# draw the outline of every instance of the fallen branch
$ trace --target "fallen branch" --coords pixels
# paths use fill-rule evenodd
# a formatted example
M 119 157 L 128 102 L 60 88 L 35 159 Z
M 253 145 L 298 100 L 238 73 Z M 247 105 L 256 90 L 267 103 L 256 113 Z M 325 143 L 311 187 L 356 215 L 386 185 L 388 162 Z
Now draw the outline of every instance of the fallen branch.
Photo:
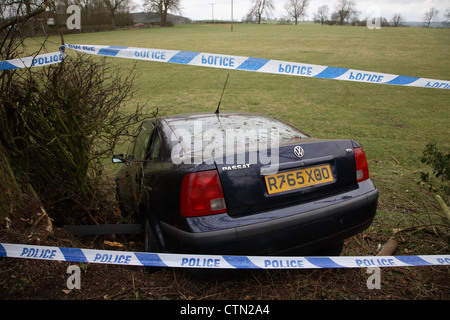
M 393 254 L 397 248 L 399 243 L 397 242 L 399 241 L 395 240 L 395 235 L 391 237 L 382 248 L 380 251 L 377 255 L 380 256 L 389 256 L 393 255 Z
M 446 216 L 450 223 L 450 210 L 444 201 L 439 195 L 435 195 L 435 197 L 437 201 L 441 207 L 444 212 Z

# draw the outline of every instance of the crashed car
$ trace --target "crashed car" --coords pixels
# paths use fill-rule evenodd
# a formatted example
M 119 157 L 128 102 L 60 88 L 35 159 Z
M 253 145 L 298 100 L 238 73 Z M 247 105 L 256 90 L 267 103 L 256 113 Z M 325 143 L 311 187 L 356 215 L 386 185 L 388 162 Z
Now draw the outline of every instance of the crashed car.
M 145 234 L 145 251 L 160 252 L 241 255 L 310 255 L 320 253 L 337 256 L 341 253 L 344 240 L 370 227 L 376 213 L 379 193 L 370 178 L 366 157 L 362 148 L 356 141 L 316 139 L 296 127 L 270 116 L 250 113 L 205 113 L 168 116 L 145 121 L 141 124 L 126 154 L 113 155 L 113 162 L 122 164 L 115 181 L 118 200 L 123 211 L 137 214 L 141 219 Z

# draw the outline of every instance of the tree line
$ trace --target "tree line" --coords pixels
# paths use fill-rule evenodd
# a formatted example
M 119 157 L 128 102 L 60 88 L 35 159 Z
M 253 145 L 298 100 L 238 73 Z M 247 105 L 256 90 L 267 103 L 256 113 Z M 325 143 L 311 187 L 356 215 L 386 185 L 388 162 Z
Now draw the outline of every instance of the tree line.
M 159 24 L 163 26 L 167 25 L 168 13 L 182 14 L 182 7 L 181 0 L 50 0 L 49 5 L 45 13 L 48 17 L 52 17 L 56 26 L 65 24 L 68 16 L 67 8 L 73 4 L 81 9 L 81 25 L 85 27 L 102 25 L 119 26 L 126 26 L 134 24 L 131 12 L 137 8 L 137 3 L 141 4 L 145 12 L 156 14 L 159 19 Z M 337 0 L 332 7 L 325 5 L 320 6 L 312 15 L 311 20 L 316 23 L 334 25 L 366 25 L 367 18 L 361 19 L 361 11 L 358 10 L 356 2 L 352 0 Z M 269 19 L 275 9 L 274 0 L 251 0 L 250 8 L 246 16 L 242 18 L 243 22 L 261 23 L 264 19 Z M 16 15 L 20 12 L 29 12 L 40 4 L 43 0 L 7 0 L 0 2 L 0 8 L 2 13 L 1 20 L 5 20 L 10 16 Z M 312 0 L 285 0 L 283 7 L 289 21 L 293 21 L 296 25 L 308 16 L 307 12 Z M 396 13 L 389 19 L 380 16 L 381 26 L 392 26 L 397 27 L 405 24 L 405 17 L 400 13 Z M 424 26 L 430 27 L 431 23 L 440 21 L 439 12 L 436 8 L 430 8 L 424 14 L 423 18 Z M 445 27 L 450 27 L 450 7 L 444 14 L 442 22 Z
M 46 25 L 50 17 L 53 25 L 58 26 L 65 25 L 67 19 L 71 13 L 67 11 L 69 7 L 74 5 L 80 9 L 81 26 L 85 27 L 88 26 L 109 25 L 113 27 L 118 26 L 125 26 L 134 24 L 131 12 L 137 8 L 136 3 L 132 0 L 49 0 L 45 10 L 32 19 L 27 19 L 28 24 L 39 21 L 41 25 Z M 0 22 L 7 21 L 13 17 L 23 17 L 41 7 L 44 0 L 5 0 L 0 2 Z M 145 12 L 155 13 L 160 20 L 160 25 L 165 26 L 167 22 L 167 18 L 169 11 L 173 13 L 181 13 L 180 0 L 140 0 L 140 4 L 142 4 Z
M 338 0 L 332 8 L 327 5 L 320 6 L 313 14 L 313 21 L 316 23 L 334 25 L 366 25 L 368 18 L 360 19 L 361 12 L 358 9 L 355 1 L 349 0 Z M 256 22 L 260 24 L 265 15 L 267 17 L 271 15 L 275 8 L 273 0 L 252 0 L 252 5 L 244 21 L 249 22 Z M 307 15 L 307 10 L 312 0 L 287 0 L 284 4 L 284 8 L 287 15 L 297 25 L 299 20 L 304 19 Z M 389 21 L 383 17 L 379 17 L 382 26 L 392 26 L 396 27 L 403 26 L 406 20 L 404 16 L 400 13 L 395 13 Z M 435 8 L 429 8 L 424 14 L 423 18 L 424 26 L 430 27 L 431 23 L 439 21 L 439 11 Z M 448 8 L 444 15 L 443 26 L 450 27 L 450 8 Z
M 53 6 L 54 14 L 61 19 L 67 16 L 65 11 L 69 5 L 77 5 L 81 10 L 81 24 L 85 26 L 93 25 L 110 24 L 114 27 L 115 26 L 133 25 L 133 19 L 131 13 L 137 6 L 133 0 L 52 0 Z M 160 20 L 160 26 L 165 26 L 167 22 L 168 12 L 181 12 L 180 0 L 143 0 L 142 2 L 145 12 L 157 13 L 156 14 Z M 65 21 L 58 21 L 63 25 Z

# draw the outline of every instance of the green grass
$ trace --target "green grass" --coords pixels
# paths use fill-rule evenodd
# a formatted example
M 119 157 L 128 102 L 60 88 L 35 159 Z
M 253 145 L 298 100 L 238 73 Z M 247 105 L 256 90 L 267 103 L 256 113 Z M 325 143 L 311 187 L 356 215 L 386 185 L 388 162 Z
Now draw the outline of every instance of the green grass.
M 418 159 L 428 141 L 436 142 L 442 150 L 450 149 L 449 128 L 450 94 L 448 90 L 381 85 L 225 70 L 140 61 L 137 64 L 138 77 L 136 83 L 137 94 L 134 102 L 147 103 L 149 109 L 159 108 L 162 114 L 215 111 L 227 74 L 231 74 L 221 107 L 223 111 L 245 111 L 266 113 L 288 121 L 319 138 L 350 138 L 362 143 L 368 157 L 371 177 L 381 192 L 378 223 L 391 219 L 400 224 L 410 214 L 423 210 L 421 196 L 424 190 L 417 185 L 418 171 L 425 169 Z M 450 66 L 448 60 L 450 49 L 450 29 L 400 28 L 383 28 L 379 30 L 370 30 L 364 27 L 347 27 L 308 25 L 292 26 L 270 25 L 235 25 L 233 33 L 228 26 L 198 25 L 185 25 L 173 27 L 70 35 L 65 36 L 65 43 L 116 45 L 229 54 L 306 63 L 444 80 L 450 80 Z M 107 58 L 126 72 L 135 62 L 127 59 Z M 50 37 L 49 50 L 56 50 L 59 44 L 59 37 Z M 31 46 L 40 41 L 37 37 Z

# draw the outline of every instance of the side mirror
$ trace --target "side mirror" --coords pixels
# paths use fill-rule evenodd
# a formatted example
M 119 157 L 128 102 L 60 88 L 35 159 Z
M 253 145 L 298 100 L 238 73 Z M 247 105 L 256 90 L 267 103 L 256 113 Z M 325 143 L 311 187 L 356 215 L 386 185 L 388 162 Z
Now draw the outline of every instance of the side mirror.
M 113 155 L 112 160 L 113 163 L 125 163 L 126 161 L 123 154 L 115 154 L 117 155 Z

